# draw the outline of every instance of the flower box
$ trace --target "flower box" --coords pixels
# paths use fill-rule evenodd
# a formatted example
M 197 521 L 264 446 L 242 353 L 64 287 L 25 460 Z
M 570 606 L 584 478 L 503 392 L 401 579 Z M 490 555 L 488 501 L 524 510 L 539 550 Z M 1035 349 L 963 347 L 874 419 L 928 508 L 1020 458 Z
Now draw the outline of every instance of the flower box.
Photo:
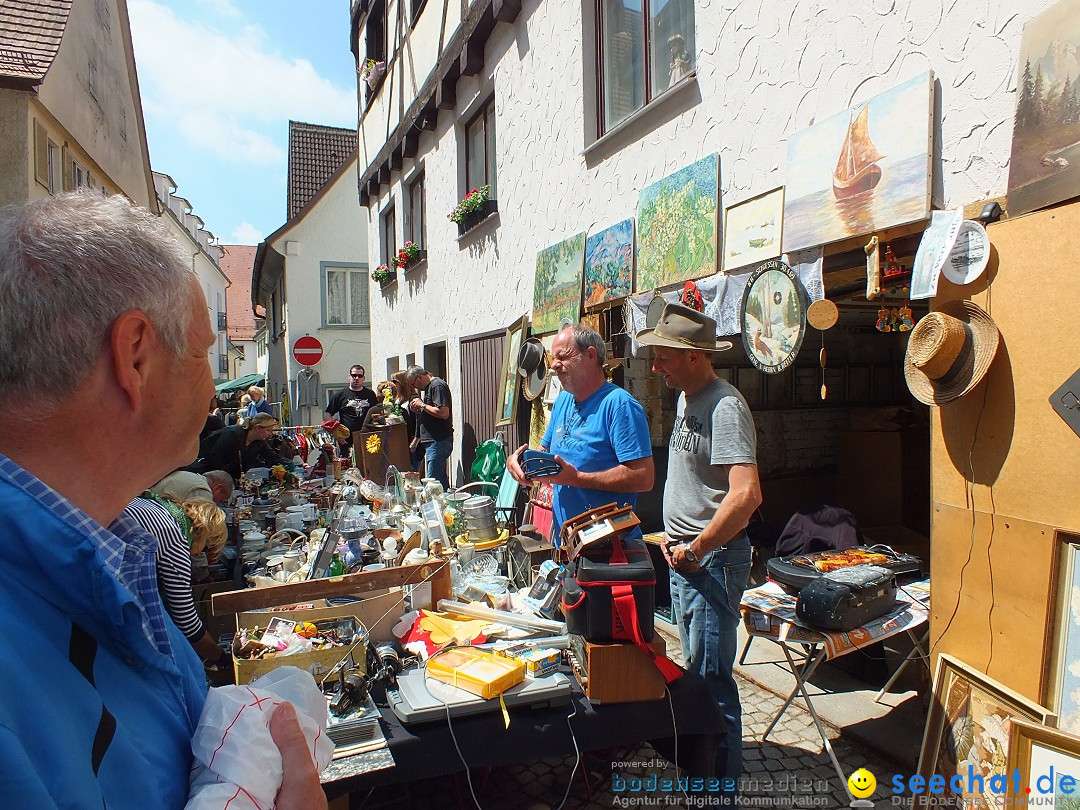
M 396 269 L 392 269 L 386 265 L 381 265 L 370 273 L 372 280 L 379 284 L 381 289 L 385 289 L 387 286 L 395 281 L 397 276 Z
M 477 226 L 498 210 L 496 199 L 488 199 L 482 203 L 480 207 L 466 215 L 461 221 L 457 223 L 459 237 L 463 236 L 469 231 Z
M 400 266 L 403 271 L 407 273 L 408 272 L 420 264 L 426 261 L 428 251 L 421 249 L 416 252 L 414 256 L 407 261 L 404 265 Z

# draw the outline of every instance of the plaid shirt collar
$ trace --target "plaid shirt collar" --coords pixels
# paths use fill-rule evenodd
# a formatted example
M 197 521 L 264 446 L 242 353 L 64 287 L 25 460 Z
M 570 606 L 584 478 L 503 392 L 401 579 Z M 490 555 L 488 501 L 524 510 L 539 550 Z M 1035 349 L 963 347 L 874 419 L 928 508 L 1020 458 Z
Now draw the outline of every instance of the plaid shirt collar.
M 89 539 L 97 549 L 105 570 L 136 596 L 144 609 L 142 619 L 144 636 L 162 653 L 172 654 L 164 610 L 157 586 L 156 563 L 157 540 L 126 514 L 121 514 L 107 529 L 59 493 L 4 455 L 0 453 L 0 480 L 5 480 L 20 489 L 74 530 Z

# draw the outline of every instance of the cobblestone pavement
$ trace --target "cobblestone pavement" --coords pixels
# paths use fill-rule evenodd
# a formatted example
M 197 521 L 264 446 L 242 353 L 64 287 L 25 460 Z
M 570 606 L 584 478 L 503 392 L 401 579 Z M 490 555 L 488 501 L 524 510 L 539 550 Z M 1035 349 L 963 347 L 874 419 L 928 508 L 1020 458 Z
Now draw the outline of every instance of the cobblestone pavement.
M 652 776 L 676 778 L 676 769 L 659 756 L 647 742 L 629 748 L 585 755 L 571 782 L 575 758 L 551 759 L 520 765 L 471 772 L 475 803 L 470 794 L 470 786 L 464 774 L 374 790 L 369 796 L 353 796 L 353 808 L 460 808 L 556 810 L 567 793 L 565 809 L 664 806 L 688 806 L 681 795 L 656 791 L 632 793 L 619 785 Z M 744 712 L 744 775 L 741 805 L 748 807 L 781 808 L 847 808 L 850 800 L 825 751 L 811 716 L 797 704 L 789 709 L 766 743 L 759 739 L 783 700 L 755 683 L 739 678 Z M 897 767 L 863 751 L 826 726 L 841 767 L 846 775 L 863 766 L 880 777 L 897 772 Z M 889 804 L 880 800 L 876 804 L 881 809 Z

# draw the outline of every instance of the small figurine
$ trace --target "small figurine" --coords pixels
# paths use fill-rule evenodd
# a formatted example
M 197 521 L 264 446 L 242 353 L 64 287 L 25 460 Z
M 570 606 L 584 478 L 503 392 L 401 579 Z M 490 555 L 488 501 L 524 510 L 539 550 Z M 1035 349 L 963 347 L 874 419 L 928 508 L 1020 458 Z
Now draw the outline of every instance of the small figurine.
M 875 325 L 877 330 L 884 333 L 892 331 L 892 322 L 891 313 L 889 309 L 885 307 L 881 307 L 878 311 L 878 318 Z
M 684 36 L 676 34 L 667 39 L 671 55 L 669 71 L 669 87 L 674 85 L 692 72 L 692 64 L 686 53 Z
M 913 317 L 911 307 L 906 305 L 898 310 L 896 326 L 896 330 L 903 332 L 910 331 L 913 327 Z

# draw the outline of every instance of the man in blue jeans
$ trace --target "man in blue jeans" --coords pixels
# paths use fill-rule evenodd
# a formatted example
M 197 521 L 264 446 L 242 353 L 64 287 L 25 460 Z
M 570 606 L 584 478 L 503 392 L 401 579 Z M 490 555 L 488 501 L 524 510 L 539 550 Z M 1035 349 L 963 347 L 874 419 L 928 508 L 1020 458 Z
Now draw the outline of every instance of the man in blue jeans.
M 450 389 L 445 381 L 432 375 L 422 367 L 414 365 L 407 370 L 406 379 L 422 394 L 409 402 L 409 409 L 418 415 L 420 446 L 424 450 L 426 462 L 426 476 L 438 479 L 445 490 L 449 490 L 448 460 L 453 448 L 452 399 Z
M 679 305 L 667 304 L 655 328 L 641 331 L 635 339 L 654 348 L 652 370 L 663 378 L 668 387 L 681 390 L 669 448 L 668 476 L 664 492 L 665 557 L 672 569 L 670 577 L 673 614 L 678 625 L 686 669 L 703 675 L 727 722 L 727 734 L 717 753 L 715 776 L 720 779 L 721 799 L 733 805 L 742 769 L 742 731 L 740 698 L 732 670 L 736 653 L 739 606 L 751 565 L 751 550 L 745 527 L 762 500 L 756 462 L 756 436 L 752 417 L 740 392 L 713 372 L 711 354 L 732 347 L 730 342 L 716 340 L 716 323 L 703 314 Z

